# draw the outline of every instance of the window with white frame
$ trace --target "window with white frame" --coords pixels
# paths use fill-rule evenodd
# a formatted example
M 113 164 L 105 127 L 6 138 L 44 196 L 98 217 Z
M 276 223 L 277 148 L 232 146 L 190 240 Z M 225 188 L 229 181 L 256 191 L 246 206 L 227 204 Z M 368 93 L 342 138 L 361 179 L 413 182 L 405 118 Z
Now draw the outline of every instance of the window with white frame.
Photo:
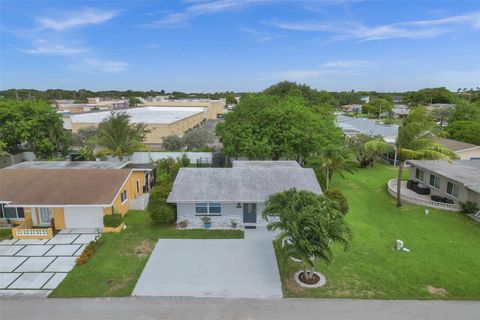
M 448 194 L 456 198 L 458 198 L 459 194 L 459 189 L 458 185 L 455 184 L 451 182 L 448 182 L 447 185 L 447 191 L 446 189 L 447 194 Z
M 422 180 L 423 182 L 424 176 L 424 172 L 421 170 L 417 168 L 416 169 L 415 174 L 415 178 L 419 180 Z
M 7 208 L 5 204 L 0 204 L 0 219 L 23 219 L 24 217 L 24 209 L 19 207 L 8 207 Z
M 125 189 L 121 194 L 121 202 L 123 203 L 127 201 L 127 193 Z
M 218 215 L 222 213 L 221 203 L 209 203 L 203 202 L 201 203 L 195 203 L 195 214 L 206 215 L 210 214 L 214 215 Z
M 430 176 L 430 180 L 429 182 L 430 186 L 435 187 L 433 188 L 439 189 L 440 185 L 440 182 L 439 177 L 436 176 L 432 174 Z

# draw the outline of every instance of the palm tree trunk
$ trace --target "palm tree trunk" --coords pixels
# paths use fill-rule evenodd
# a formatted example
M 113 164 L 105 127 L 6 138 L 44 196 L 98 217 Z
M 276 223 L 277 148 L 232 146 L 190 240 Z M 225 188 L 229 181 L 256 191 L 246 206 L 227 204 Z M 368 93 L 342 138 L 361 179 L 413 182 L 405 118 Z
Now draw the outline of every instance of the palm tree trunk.
M 326 190 L 328 190 L 329 186 L 329 179 L 330 181 L 329 176 L 329 170 L 327 165 L 326 170 Z
M 401 199 L 401 183 L 403 174 L 404 162 L 405 161 L 400 161 L 399 164 L 398 176 L 397 181 L 397 207 L 401 207 L 402 206 Z
M 308 278 L 307 268 L 305 264 L 303 270 L 303 275 L 305 279 L 309 279 Z

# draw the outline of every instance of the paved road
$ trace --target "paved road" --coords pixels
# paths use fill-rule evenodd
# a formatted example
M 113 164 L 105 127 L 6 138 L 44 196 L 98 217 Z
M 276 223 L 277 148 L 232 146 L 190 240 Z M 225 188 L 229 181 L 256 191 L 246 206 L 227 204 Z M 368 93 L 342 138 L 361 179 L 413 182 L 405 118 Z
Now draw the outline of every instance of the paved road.
M 54 320 L 99 319 L 130 320 L 139 319 L 143 320 L 154 319 L 210 320 L 217 319 L 261 319 L 290 320 L 327 319 L 331 320 L 342 319 L 370 320 L 381 319 L 395 320 L 400 319 L 412 320 L 416 319 L 429 320 L 454 319 L 458 320 L 477 319 L 480 311 L 480 302 L 468 301 L 389 301 L 355 300 L 287 299 L 264 299 L 260 300 L 242 299 L 200 298 L 159 298 L 144 297 L 122 298 L 70 299 L 49 299 L 27 298 L 0 298 L 0 319 L 45 319 Z

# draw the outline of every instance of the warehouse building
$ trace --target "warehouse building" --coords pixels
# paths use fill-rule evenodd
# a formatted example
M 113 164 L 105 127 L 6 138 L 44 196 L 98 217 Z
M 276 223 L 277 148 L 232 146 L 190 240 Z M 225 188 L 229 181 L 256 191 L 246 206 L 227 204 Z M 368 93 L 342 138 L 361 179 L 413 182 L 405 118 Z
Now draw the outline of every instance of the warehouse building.
M 206 109 L 207 115 L 207 119 L 211 120 L 216 119 L 223 113 L 226 105 L 226 99 L 213 100 L 209 99 L 184 99 L 172 100 L 161 98 L 149 98 L 147 99 L 142 99 L 144 106 L 153 107 L 167 107 L 171 108 L 194 107 L 201 107 Z
M 130 108 L 122 110 L 128 113 L 131 117 L 131 122 L 136 123 L 145 123 L 149 132 L 144 143 L 149 144 L 161 144 L 164 137 L 174 134 L 182 136 L 187 130 L 198 126 L 204 122 L 207 116 L 205 108 L 185 107 L 164 107 L 160 108 L 154 107 L 139 107 L 137 108 Z M 84 128 L 94 126 L 98 126 L 104 119 L 110 115 L 111 111 L 96 111 L 76 114 L 64 114 L 63 116 L 65 129 L 72 130 L 73 133 L 77 132 L 80 128 Z

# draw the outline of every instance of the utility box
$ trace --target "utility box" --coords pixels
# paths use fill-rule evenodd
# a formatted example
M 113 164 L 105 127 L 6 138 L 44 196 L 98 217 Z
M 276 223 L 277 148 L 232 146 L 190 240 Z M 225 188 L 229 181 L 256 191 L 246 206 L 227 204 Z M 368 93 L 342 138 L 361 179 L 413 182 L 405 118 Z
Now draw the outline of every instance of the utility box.
M 396 240 L 395 245 L 395 249 L 398 250 L 402 250 L 402 249 L 404 245 L 404 244 L 402 240 Z

